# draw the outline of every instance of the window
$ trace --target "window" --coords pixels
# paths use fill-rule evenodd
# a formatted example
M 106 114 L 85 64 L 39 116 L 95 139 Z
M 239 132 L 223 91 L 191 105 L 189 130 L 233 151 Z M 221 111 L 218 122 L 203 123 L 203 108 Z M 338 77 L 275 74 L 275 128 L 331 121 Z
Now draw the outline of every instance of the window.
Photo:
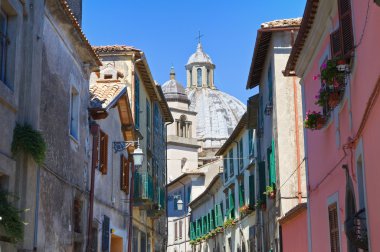
M 8 17 L 4 11 L 0 9 L 0 37 L 1 35 L 0 42 L 0 80 L 4 82 L 5 83 L 7 83 L 6 76 L 6 64 L 7 52 L 7 48 L 9 41 L 9 40 L 7 36 L 8 30 L 7 32 L 8 24 Z
M 120 176 L 120 189 L 126 193 L 128 194 L 129 192 L 129 160 L 123 155 L 121 155 L 121 159 Z
M 181 219 L 179 222 L 179 239 L 182 239 L 182 237 L 183 229 L 182 231 L 183 222 Z
M 190 86 L 194 85 L 193 84 L 193 81 L 192 70 L 189 71 L 190 79 Z
M 228 170 L 227 166 L 228 162 L 227 161 L 227 157 L 225 157 L 223 161 L 224 171 L 224 178 L 226 183 L 228 179 Z
M 146 100 L 146 129 L 147 147 L 150 148 L 151 148 L 151 109 L 150 105 L 149 100 Z
M 191 136 L 190 131 L 191 133 L 191 122 L 187 121 L 187 117 L 185 115 L 181 115 L 179 119 L 179 120 L 176 121 L 177 127 L 177 136 L 181 137 L 190 138 Z
M 234 219 L 235 217 L 235 205 L 234 190 L 231 190 L 229 194 L 229 206 L 228 217 Z
M 254 152 L 253 139 L 253 129 L 249 129 L 248 135 L 249 143 L 249 156 L 252 157 L 254 156 Z
M 331 252 L 338 252 L 340 251 L 340 247 L 339 228 L 339 223 L 337 209 L 337 204 L 336 202 L 328 206 L 329 229 L 330 233 L 330 240 Z
M 243 179 L 239 181 L 239 206 L 241 207 L 245 205 L 245 198 L 244 185 L 244 181 Z
M 174 230 L 175 236 L 174 237 L 175 241 L 178 240 L 178 223 L 176 222 L 174 222 Z
M 349 58 L 351 57 L 351 53 L 354 49 L 354 39 L 352 23 L 351 2 L 351 0 L 338 0 L 339 20 L 340 25 L 342 50 L 343 57 Z
M 107 170 L 108 168 L 107 164 L 108 160 L 108 135 L 101 130 L 100 131 L 100 149 L 99 147 L 100 155 L 100 161 L 99 168 L 102 174 L 107 174 Z
M 231 178 L 234 174 L 234 162 L 233 155 L 233 151 L 232 148 L 229 152 L 229 172 L 231 174 L 229 174 Z
M 266 197 L 263 193 L 265 192 L 266 186 L 265 168 L 265 163 L 263 160 L 261 163 L 260 161 L 258 165 L 259 167 L 259 175 L 258 173 L 259 179 L 259 192 L 260 200 L 264 201 L 264 202 L 266 201 Z
M 136 73 L 135 76 L 135 91 L 134 95 L 135 101 L 134 100 L 135 104 L 135 125 L 136 129 L 139 129 L 140 123 L 140 81 Z
M 198 68 L 197 71 L 197 87 L 202 87 L 202 72 L 201 68 Z
M 243 150 L 244 152 L 243 147 L 243 138 L 241 138 L 239 142 L 238 150 L 239 154 L 239 168 L 240 170 L 243 169 L 244 165 L 244 161 L 243 152 L 244 154 Z
M 210 87 L 210 71 L 211 70 L 207 69 L 207 86 Z
M 192 187 L 190 186 L 188 186 L 187 191 L 187 202 L 190 202 L 191 200 L 191 191 Z
M 78 91 L 74 88 L 72 86 L 71 90 L 71 94 L 70 103 L 71 101 L 70 110 L 70 134 L 74 139 L 79 140 L 79 96 Z
M 271 63 L 269 64 L 267 82 L 268 80 L 268 99 L 271 103 L 273 99 L 273 84 L 272 69 L 272 65 Z
M 249 203 L 251 207 L 254 207 L 255 203 L 255 178 L 254 174 L 253 174 L 249 176 Z
M 269 186 L 275 187 L 276 183 L 276 174 L 275 151 L 275 146 L 273 138 L 272 141 L 271 147 L 268 147 L 267 150 L 267 160 L 269 179 Z

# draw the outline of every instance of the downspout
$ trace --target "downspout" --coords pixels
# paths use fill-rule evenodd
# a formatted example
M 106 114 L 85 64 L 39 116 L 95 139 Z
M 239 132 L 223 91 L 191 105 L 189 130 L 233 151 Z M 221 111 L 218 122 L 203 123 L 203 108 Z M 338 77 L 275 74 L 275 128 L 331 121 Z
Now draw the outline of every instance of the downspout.
M 98 156 L 98 147 L 99 129 L 99 125 L 94 122 L 92 122 L 90 126 L 90 132 L 93 137 L 92 152 L 91 170 L 90 187 L 90 201 L 88 221 L 88 226 L 87 237 L 88 235 L 87 244 L 87 250 L 90 251 L 92 250 L 91 245 L 92 247 L 92 229 L 93 211 L 94 199 L 95 175 L 95 171 L 97 166 Z
M 295 122 L 295 131 L 296 151 L 297 172 L 297 190 L 298 204 L 302 204 L 302 195 L 301 184 L 300 157 L 300 149 L 299 128 L 299 122 L 298 105 L 297 100 L 298 102 L 298 97 L 296 83 L 296 77 L 294 76 L 292 77 L 293 83 L 294 102 Z M 293 48 L 294 42 L 294 30 L 291 30 L 291 45 Z

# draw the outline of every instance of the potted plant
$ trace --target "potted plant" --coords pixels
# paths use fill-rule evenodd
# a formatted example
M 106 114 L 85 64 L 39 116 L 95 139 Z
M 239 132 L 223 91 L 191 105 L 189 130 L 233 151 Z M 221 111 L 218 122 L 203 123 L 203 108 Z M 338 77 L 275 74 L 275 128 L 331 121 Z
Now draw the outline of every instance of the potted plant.
M 335 108 L 339 103 L 341 99 L 341 94 L 339 90 L 334 90 L 329 94 L 328 101 L 328 106 L 331 108 Z
M 224 228 L 219 226 L 220 227 L 218 227 L 215 229 L 216 233 L 220 233 L 224 232 Z
M 321 106 L 319 107 L 323 107 L 328 103 L 329 95 L 329 90 L 328 90 L 326 85 L 323 85 L 320 89 L 318 93 L 315 97 L 317 99 L 315 103 L 315 104 Z
M 246 215 L 251 214 L 249 213 L 253 212 L 254 208 L 253 210 L 252 207 L 249 205 L 245 205 L 241 207 L 240 206 L 239 211 L 240 214 L 243 218 Z
M 305 128 L 307 128 L 313 130 L 317 130 L 322 129 L 326 122 L 326 118 L 319 112 L 314 111 L 312 112 L 311 113 L 310 111 L 306 113 L 306 118 L 304 122 Z
M 342 63 L 343 63 L 342 59 L 331 59 L 322 65 L 321 70 L 321 79 L 324 84 L 332 86 L 333 85 L 337 83 L 339 83 L 339 85 L 343 85 L 344 81 L 344 74 L 341 70 L 340 68 Z M 338 64 L 339 61 L 339 66 Z
M 276 191 L 274 186 L 266 186 L 266 190 L 263 194 L 267 195 L 270 199 L 275 199 L 276 197 Z

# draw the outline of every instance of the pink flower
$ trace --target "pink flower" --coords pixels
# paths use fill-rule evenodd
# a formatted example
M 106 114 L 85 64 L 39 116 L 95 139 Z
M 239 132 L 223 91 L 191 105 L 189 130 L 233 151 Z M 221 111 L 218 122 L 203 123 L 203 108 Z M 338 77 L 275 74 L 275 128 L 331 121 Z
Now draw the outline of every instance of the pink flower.
M 320 78 L 320 74 L 313 76 L 313 80 L 318 80 Z

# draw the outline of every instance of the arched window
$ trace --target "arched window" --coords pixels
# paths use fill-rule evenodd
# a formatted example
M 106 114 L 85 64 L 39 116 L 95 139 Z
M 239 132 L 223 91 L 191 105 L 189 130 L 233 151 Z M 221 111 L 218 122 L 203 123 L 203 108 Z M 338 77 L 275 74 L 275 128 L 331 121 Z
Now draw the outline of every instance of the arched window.
M 177 124 L 177 136 L 181 137 L 190 138 L 191 138 L 191 133 L 190 135 L 191 127 L 191 122 L 187 121 L 187 119 L 186 115 L 181 115 L 179 119 L 180 120 L 176 120 Z
M 201 68 L 198 68 L 197 71 L 197 85 L 198 87 L 202 87 L 202 72 Z

